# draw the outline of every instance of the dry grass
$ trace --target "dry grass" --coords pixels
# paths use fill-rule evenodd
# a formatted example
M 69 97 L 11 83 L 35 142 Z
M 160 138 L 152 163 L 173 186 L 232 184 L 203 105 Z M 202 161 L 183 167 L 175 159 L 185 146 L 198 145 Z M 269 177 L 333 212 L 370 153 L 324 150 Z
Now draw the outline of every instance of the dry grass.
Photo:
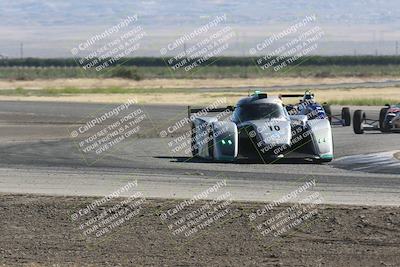
M 239 92 L 227 92 L 205 93 L 191 92 L 188 89 L 188 93 L 180 92 L 143 94 L 88 94 L 43 96 L 5 95 L 0 95 L 0 100 L 51 101 L 82 102 L 111 103 L 125 102 L 128 98 L 136 98 L 141 104 L 164 104 L 187 105 L 201 105 L 215 102 L 219 98 L 226 98 L 227 103 L 231 104 L 235 104 L 238 100 L 247 94 Z M 354 89 L 323 89 L 314 91 L 319 102 L 331 102 L 350 101 L 360 99 L 366 100 L 381 99 L 388 99 L 400 102 L 400 92 L 399 88 L 356 88 Z M 295 91 L 291 90 L 279 92 L 282 93 L 303 93 L 303 91 Z M 287 102 L 294 102 L 298 100 L 297 98 L 284 100 Z
M 280 86 L 316 84 L 358 83 L 376 81 L 385 81 L 394 77 L 367 77 L 363 78 L 353 77 L 327 78 L 295 78 L 291 77 L 283 78 L 274 77 L 276 78 L 234 79 L 153 79 L 137 81 L 124 79 L 63 79 L 22 81 L 14 80 L 0 80 L 0 90 L 21 88 L 28 89 L 46 89 L 51 88 L 53 89 L 69 87 L 76 87 L 84 89 L 117 87 L 122 88 L 204 88 L 248 87 L 247 86 L 264 88 L 262 87 Z
M 0 80 L 0 99 L 7 100 L 52 101 L 87 102 L 124 102 L 128 98 L 136 97 L 142 104 L 164 104 L 197 105 L 209 104 L 222 97 L 226 98 L 228 103 L 234 104 L 247 93 L 239 92 L 234 88 L 249 86 L 264 88 L 274 86 L 325 84 L 356 83 L 388 80 L 384 77 L 372 77 L 358 78 L 354 77 L 328 78 L 295 78 L 291 77 L 285 78 L 276 78 L 238 79 L 155 79 L 138 81 L 122 79 L 62 79 L 23 81 Z M 343 89 L 327 89 L 313 90 L 319 102 L 329 102 L 347 105 L 347 102 L 363 102 L 367 105 L 373 104 L 373 100 L 386 100 L 400 101 L 400 89 L 395 87 L 386 88 L 365 88 Z M 194 88 L 233 88 L 227 92 L 204 92 L 192 90 Z M 287 90 L 278 93 L 303 93 L 303 91 Z M 285 99 L 285 102 L 294 102 L 299 99 Z

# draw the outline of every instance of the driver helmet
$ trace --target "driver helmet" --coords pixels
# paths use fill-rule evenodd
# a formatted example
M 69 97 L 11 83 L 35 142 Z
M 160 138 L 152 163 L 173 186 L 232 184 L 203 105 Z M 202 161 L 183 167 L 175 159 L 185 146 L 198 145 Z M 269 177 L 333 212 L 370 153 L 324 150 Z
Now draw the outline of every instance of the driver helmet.
M 311 93 L 311 91 L 307 90 L 304 95 L 303 100 L 306 101 L 314 101 L 314 95 L 315 94 Z

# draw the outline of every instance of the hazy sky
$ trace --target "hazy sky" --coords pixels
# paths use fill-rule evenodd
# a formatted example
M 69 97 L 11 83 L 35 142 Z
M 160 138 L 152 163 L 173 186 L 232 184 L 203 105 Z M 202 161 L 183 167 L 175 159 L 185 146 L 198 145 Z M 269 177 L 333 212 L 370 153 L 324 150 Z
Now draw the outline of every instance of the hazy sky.
M 297 23 L 307 16 L 315 15 L 317 19 L 313 24 L 324 30 L 324 36 L 318 41 L 319 45 L 313 54 L 394 54 L 396 40 L 400 40 L 400 0 L 292 0 L 251 1 L 241 0 L 193 0 L 189 1 L 179 0 L 155 0 L 145 1 L 123 0 L 116 1 L 100 0 L 11 0 L 1 0 L 0 5 L 0 54 L 10 57 L 18 57 L 20 53 L 20 43 L 24 42 L 24 56 L 57 57 L 72 57 L 70 50 L 79 44 L 97 34 L 102 33 L 128 16 L 138 15 L 138 20 L 135 25 L 140 25 L 146 33 L 146 37 L 141 40 L 141 46 L 134 55 L 160 56 L 160 49 L 180 36 L 189 33 L 208 22 L 217 16 L 226 15 L 226 20 L 217 27 L 231 27 L 235 33 L 235 37 L 231 39 L 229 49 L 222 51 L 227 55 L 249 55 L 249 49 L 273 34 L 281 32 L 289 26 Z M 188 46 L 198 41 L 198 38 L 188 41 Z M 111 40 L 116 36 L 111 36 L 103 42 Z

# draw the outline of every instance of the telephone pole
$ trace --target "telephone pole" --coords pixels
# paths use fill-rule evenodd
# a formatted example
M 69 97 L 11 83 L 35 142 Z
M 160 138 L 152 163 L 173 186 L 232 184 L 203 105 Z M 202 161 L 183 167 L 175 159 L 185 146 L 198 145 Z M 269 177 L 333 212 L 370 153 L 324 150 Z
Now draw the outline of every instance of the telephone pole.
M 184 42 L 183 45 L 185 56 L 186 59 L 188 57 L 186 47 L 186 42 Z
M 396 41 L 395 46 L 395 53 L 397 57 L 398 55 L 399 43 L 400 42 Z

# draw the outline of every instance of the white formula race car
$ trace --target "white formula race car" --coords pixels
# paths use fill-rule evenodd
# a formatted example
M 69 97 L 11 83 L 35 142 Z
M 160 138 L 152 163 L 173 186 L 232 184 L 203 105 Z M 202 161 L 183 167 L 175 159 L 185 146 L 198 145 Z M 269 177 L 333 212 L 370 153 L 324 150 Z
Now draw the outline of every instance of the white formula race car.
M 340 114 L 333 114 L 331 108 L 327 103 L 321 104 L 316 101 L 315 96 L 312 92 L 308 90 L 303 94 L 284 94 L 280 96 L 284 98 L 287 97 L 301 97 L 300 102 L 294 105 L 286 105 L 286 109 L 291 113 L 295 112 L 300 115 L 308 115 L 308 119 L 313 119 L 313 117 L 321 119 L 326 118 L 330 121 L 331 125 L 350 126 L 351 124 L 351 115 L 349 107 L 343 107 Z
M 220 120 L 219 117 L 196 116 L 202 109 L 193 109 L 188 106 L 188 114 L 192 122 L 191 137 L 192 156 L 219 161 L 234 161 L 238 159 L 275 160 L 282 158 L 299 158 L 317 162 L 330 162 L 333 158 L 333 144 L 331 126 L 327 118 L 315 119 L 308 119 L 307 115 L 290 115 L 283 104 L 281 98 L 277 96 L 270 96 L 264 93 L 255 93 L 254 95 L 241 99 L 235 107 L 231 107 L 208 110 L 206 112 L 223 112 L 230 111 L 234 113 L 226 120 Z

